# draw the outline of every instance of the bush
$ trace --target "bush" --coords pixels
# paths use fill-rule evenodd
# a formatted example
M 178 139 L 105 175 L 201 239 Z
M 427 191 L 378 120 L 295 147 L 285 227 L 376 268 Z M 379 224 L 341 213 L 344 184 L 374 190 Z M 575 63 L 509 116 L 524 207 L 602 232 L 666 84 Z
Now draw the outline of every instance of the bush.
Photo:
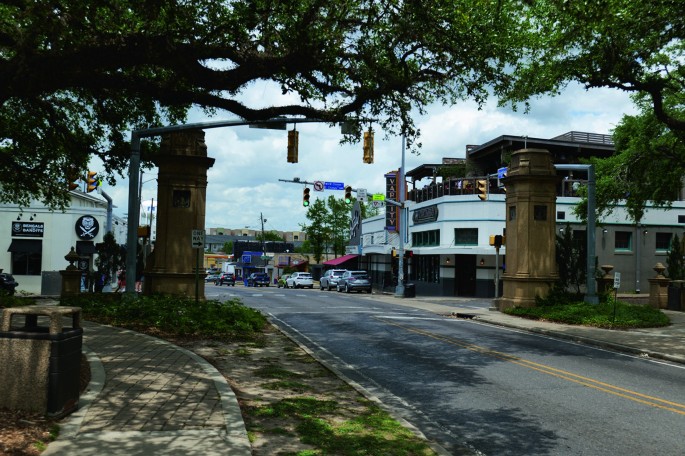
M 590 326 L 605 328 L 623 329 L 645 327 L 655 327 L 666 326 L 670 324 L 669 318 L 659 310 L 647 305 L 633 305 L 619 301 L 614 303 L 613 299 L 597 304 L 591 304 L 580 301 L 562 303 L 557 295 L 554 301 L 540 300 L 548 304 L 530 308 L 514 308 L 506 309 L 505 313 L 522 317 L 559 323 Z
M 261 331 L 266 323 L 266 319 L 260 312 L 243 305 L 236 299 L 225 302 L 210 300 L 195 302 L 195 300 L 187 297 L 155 295 L 131 297 L 125 294 L 112 294 L 85 294 L 75 297 L 61 299 L 60 305 L 77 306 L 82 308 L 82 315 L 84 319 L 138 330 L 151 328 L 176 336 L 190 336 L 208 338 L 220 338 L 252 335 Z

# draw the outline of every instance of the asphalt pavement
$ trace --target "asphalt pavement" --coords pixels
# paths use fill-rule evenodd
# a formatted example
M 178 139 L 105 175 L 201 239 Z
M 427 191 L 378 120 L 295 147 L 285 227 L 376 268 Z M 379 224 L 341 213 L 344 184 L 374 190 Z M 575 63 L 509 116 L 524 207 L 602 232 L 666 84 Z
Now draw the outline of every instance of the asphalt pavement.
M 84 321 L 84 349 L 91 367 L 91 384 L 81 397 L 78 411 L 62 420 L 60 436 L 46 448 L 44 456 L 80 454 L 80 456 L 109 455 L 117 456 L 168 455 L 210 456 L 215 455 L 251 455 L 251 449 L 237 400 L 225 379 L 214 367 L 196 354 L 162 340 L 130 331 Z M 483 323 L 504 326 L 636 355 L 685 364 L 685 312 L 664 311 L 673 323 L 668 327 L 619 331 L 541 322 L 513 317 L 490 309 L 491 300 L 460 298 L 425 297 L 406 298 L 376 294 L 373 298 L 402 306 L 418 308 L 438 314 L 473 319 Z

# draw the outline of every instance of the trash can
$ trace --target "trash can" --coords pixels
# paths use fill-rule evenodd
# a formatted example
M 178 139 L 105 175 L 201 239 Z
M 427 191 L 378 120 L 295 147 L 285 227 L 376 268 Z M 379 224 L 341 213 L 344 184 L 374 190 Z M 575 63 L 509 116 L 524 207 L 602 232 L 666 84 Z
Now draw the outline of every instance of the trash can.
M 80 325 L 80 307 L 42 306 L 26 306 L 3 309 L 0 327 L 0 364 L 13 374 L 0 376 L 0 407 L 42 413 L 54 418 L 59 418 L 75 411 L 78 407 L 80 392 L 80 370 L 83 330 Z M 63 327 L 65 317 L 71 317 L 72 327 Z M 20 321 L 23 316 L 23 327 Z
M 408 283 L 404 285 L 404 297 L 408 298 L 412 298 L 416 297 L 415 284 L 413 283 Z
M 685 284 L 685 282 L 680 280 L 675 280 L 670 282 L 667 291 L 667 310 L 681 310 L 682 294 L 685 290 L 682 289 Z

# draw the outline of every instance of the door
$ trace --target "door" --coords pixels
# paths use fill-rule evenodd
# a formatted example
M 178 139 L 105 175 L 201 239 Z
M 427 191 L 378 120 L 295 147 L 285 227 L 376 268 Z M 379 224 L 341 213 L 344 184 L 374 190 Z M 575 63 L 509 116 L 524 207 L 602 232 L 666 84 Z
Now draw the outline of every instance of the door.
M 476 255 L 459 255 L 455 255 L 455 296 L 476 296 L 476 263 L 477 259 Z

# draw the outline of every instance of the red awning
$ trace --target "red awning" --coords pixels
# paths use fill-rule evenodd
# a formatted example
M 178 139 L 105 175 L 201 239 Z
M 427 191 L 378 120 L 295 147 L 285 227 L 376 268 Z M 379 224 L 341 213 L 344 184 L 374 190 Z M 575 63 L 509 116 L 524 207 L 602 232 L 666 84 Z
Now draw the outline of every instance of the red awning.
M 346 255 L 330 260 L 323 262 L 323 265 L 333 266 L 337 266 L 345 262 L 353 259 L 359 256 L 356 254 L 349 254 L 351 255 Z

